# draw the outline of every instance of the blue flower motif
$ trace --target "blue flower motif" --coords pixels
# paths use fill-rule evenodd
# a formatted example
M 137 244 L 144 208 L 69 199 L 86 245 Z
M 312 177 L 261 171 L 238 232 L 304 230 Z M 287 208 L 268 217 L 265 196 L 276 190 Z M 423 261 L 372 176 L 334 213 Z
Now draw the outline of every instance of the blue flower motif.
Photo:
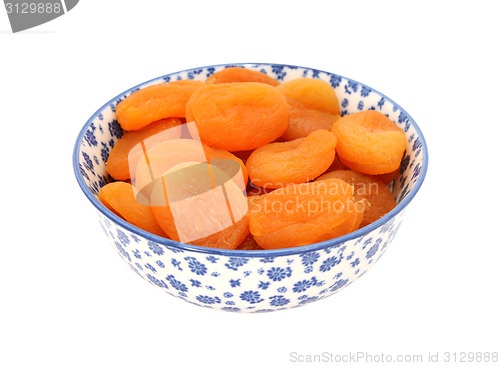
M 222 295 L 226 298 L 230 298 L 234 296 L 233 294 L 229 292 L 226 292 Z
M 168 288 L 167 284 L 163 281 L 158 279 L 150 274 L 148 274 L 146 275 L 150 282 L 155 285 L 162 288 Z
M 364 250 L 370 243 L 371 245 L 372 239 L 373 238 L 368 238 L 363 244 L 362 249 Z
M 371 258 L 375 255 L 379 248 L 379 240 L 382 241 L 380 240 L 382 239 L 378 239 L 374 245 L 370 248 L 366 254 L 366 259 L 370 259 Z
M 344 98 L 341 104 L 343 108 L 347 107 L 349 103 L 349 100 L 346 98 Z
M 220 259 L 213 256 L 207 256 L 206 259 L 208 261 L 215 264 L 215 263 Z
M 165 268 L 165 265 L 162 261 L 158 260 L 157 259 L 156 264 L 161 268 Z
M 108 123 L 108 129 L 111 135 L 112 136 L 117 138 L 118 139 L 122 137 L 123 133 L 123 131 L 120 126 L 117 120 L 115 118 L 113 121 Z
M 385 103 L 385 99 L 386 98 L 382 97 L 377 104 L 377 107 L 378 105 L 379 109 L 383 109 L 382 108 Z
M 342 80 L 342 78 L 340 76 L 336 75 L 331 75 L 330 78 L 330 85 L 334 88 L 338 87 L 340 84 Z
M 147 268 L 153 272 L 154 273 L 158 272 L 157 271 L 151 264 L 147 263 L 146 265 L 145 263 L 145 268 Z
M 273 281 L 280 281 L 287 277 L 290 277 L 292 272 L 289 266 L 286 269 L 278 267 L 273 267 L 267 271 L 267 276 Z
M 282 295 L 276 295 L 269 298 L 271 300 L 269 305 L 277 307 L 288 305 L 286 304 L 290 303 L 290 300 L 286 298 Z
M 313 297 L 309 297 L 304 299 L 299 302 L 300 305 L 302 305 L 310 303 L 318 300 L 320 298 L 316 296 L 311 296 Z
M 190 279 L 191 285 L 193 287 L 201 287 L 202 285 L 200 281 L 198 280 Z
M 182 267 L 181 269 L 180 264 L 182 263 L 174 258 L 172 258 L 171 263 L 173 266 L 178 268 L 178 270 L 182 271 Z
M 298 282 L 293 285 L 293 292 L 297 292 L 298 293 L 306 291 L 307 289 L 311 287 L 311 282 L 307 280 L 303 280 Z
M 265 290 L 270 286 L 270 282 L 266 282 L 260 281 L 258 285 L 258 289 L 259 288 L 263 290 Z
M 346 260 L 348 260 L 352 259 L 352 258 L 354 255 L 355 254 L 353 250 L 346 258 Z
M 107 162 L 107 161 L 109 157 L 109 149 L 105 143 L 101 142 L 101 144 L 103 147 L 101 149 L 101 157 L 102 161 Z
M 121 245 L 118 241 L 115 241 L 114 243 L 120 254 L 130 262 L 131 260 L 129 254 L 127 252 Z
M 338 258 L 335 256 L 330 257 L 325 260 L 324 260 L 319 269 L 322 272 L 330 271 L 333 267 L 337 265 L 342 261 L 343 257 L 343 256 L 341 253 Z
M 231 279 L 230 281 L 229 279 L 229 282 L 231 286 L 231 287 L 235 288 L 233 287 L 237 287 L 241 285 L 240 280 L 240 279 L 235 280 Z
M 350 262 L 351 267 L 353 268 L 360 264 L 360 259 L 358 258 L 357 257 L 354 261 Z
M 180 281 L 176 279 L 175 278 L 173 275 L 168 275 L 166 278 L 173 288 L 181 292 L 186 292 L 188 291 L 188 287 Z
M 212 271 L 211 276 L 216 277 L 217 277 L 221 274 L 217 272 L 213 272 Z
M 198 261 L 193 257 L 185 257 L 184 259 L 188 261 L 188 266 L 192 272 L 198 275 L 205 275 L 207 272 L 207 267 L 202 263 Z
M 90 130 L 90 129 L 86 131 L 84 138 L 90 146 L 97 146 L 98 144 L 94 133 L 95 127 L 93 127 L 93 130 Z M 91 127 L 93 126 L 92 124 Z
M 136 261 L 135 266 L 142 271 L 143 269 L 143 267 L 137 262 Z
M 87 153 L 83 151 L 82 153 L 83 159 L 84 157 L 84 162 L 83 164 L 86 169 L 92 171 L 93 174 L 95 175 L 94 171 L 93 173 L 94 166 L 92 160 Z
M 210 286 L 205 286 L 206 288 L 207 289 L 211 291 L 217 290 L 214 288 L 215 287 L 208 285 Z
M 242 310 L 241 309 L 237 307 L 223 307 L 222 310 L 234 312 L 238 312 Z
M 274 258 L 272 257 L 264 257 L 266 258 L 262 258 L 261 257 L 260 262 L 265 263 L 270 263 L 274 262 Z
M 261 299 L 260 294 L 258 291 L 248 290 L 250 291 L 244 291 L 244 292 L 240 294 L 240 299 L 241 299 L 248 302 L 252 304 L 259 303 L 263 301 L 263 299 Z
M 362 86 L 360 93 L 360 94 L 362 97 L 366 97 L 370 94 L 372 90 L 366 86 Z
M 243 266 L 245 264 L 249 261 L 247 258 L 235 257 L 231 257 L 228 262 L 228 263 L 225 264 L 226 267 L 235 271 L 237 271 L 239 267 Z
M 221 301 L 218 297 L 212 297 L 204 295 L 198 295 L 196 298 L 199 302 L 210 305 L 218 303 L 222 302 Z
M 345 286 L 349 281 L 348 279 L 341 279 L 337 281 L 329 288 L 330 292 L 334 292 Z
M 232 305 L 230 306 L 235 305 L 235 302 L 233 301 L 226 301 L 225 304 L 228 305 Z
M 140 255 L 140 251 L 137 249 L 133 250 L 132 252 L 137 259 L 141 259 L 143 257 Z
M 154 254 L 159 255 L 163 255 L 164 253 L 164 249 L 158 244 L 148 240 L 148 242 L 147 243 L 149 248 Z
M 283 286 L 284 287 L 280 287 L 276 290 L 280 293 L 284 293 L 287 292 L 287 288 Z
M 320 256 L 319 253 L 312 251 L 313 252 L 309 252 L 301 254 L 300 255 L 302 263 L 305 266 L 309 266 L 313 264 L 317 261 Z
M 360 111 L 362 111 L 364 107 L 364 105 L 363 101 L 359 101 L 358 106 L 357 104 L 357 109 Z

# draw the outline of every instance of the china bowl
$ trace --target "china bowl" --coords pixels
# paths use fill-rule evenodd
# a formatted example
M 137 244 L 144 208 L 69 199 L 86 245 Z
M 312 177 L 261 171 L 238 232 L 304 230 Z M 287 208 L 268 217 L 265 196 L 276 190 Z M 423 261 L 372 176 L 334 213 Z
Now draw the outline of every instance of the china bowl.
M 234 312 L 266 312 L 297 307 L 328 297 L 349 285 L 368 271 L 383 255 L 394 238 L 403 219 L 405 211 L 422 184 L 426 174 L 428 155 L 424 137 L 413 119 L 398 105 L 389 98 L 370 87 L 348 78 L 331 73 L 310 68 L 278 64 L 251 63 L 208 66 L 181 71 L 156 78 L 134 87 L 112 99 L 96 111 L 83 127 L 77 138 L 73 154 L 73 162 L 76 178 L 85 195 L 93 205 L 103 229 L 110 242 L 124 261 L 132 270 L 149 283 L 180 299 L 199 306 Z M 305 246 L 274 250 L 242 251 L 217 249 L 180 243 L 145 232 L 116 216 L 103 206 L 97 197 L 100 188 L 109 181 L 105 166 L 108 155 L 115 142 L 121 137 L 122 131 L 115 118 L 115 108 L 120 101 L 135 91 L 150 85 L 182 79 L 204 80 L 215 72 L 230 66 L 238 66 L 261 71 L 282 82 L 301 77 L 316 78 L 326 81 L 335 89 L 343 114 L 372 109 L 382 112 L 404 130 L 407 140 L 406 151 L 402 161 L 400 172 L 391 187 L 397 204 L 393 210 L 377 221 L 350 234 L 331 240 Z

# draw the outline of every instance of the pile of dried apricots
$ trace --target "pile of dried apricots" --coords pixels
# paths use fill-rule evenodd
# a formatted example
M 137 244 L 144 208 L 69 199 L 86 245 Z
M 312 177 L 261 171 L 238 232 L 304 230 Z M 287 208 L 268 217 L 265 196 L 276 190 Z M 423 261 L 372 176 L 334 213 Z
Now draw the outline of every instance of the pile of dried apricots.
M 146 87 L 133 93 L 117 105 L 116 118 L 125 133 L 115 144 L 109 155 L 107 171 L 114 181 L 101 188 L 98 199 L 112 212 L 135 226 L 156 235 L 191 244 L 217 248 L 246 250 L 286 248 L 310 244 L 342 236 L 376 221 L 395 207 L 396 203 L 387 185 L 396 177 L 406 146 L 405 132 L 382 113 L 370 110 L 340 116 L 339 102 L 333 88 L 327 82 L 317 79 L 301 78 L 281 83 L 261 72 L 238 67 L 230 67 L 211 75 L 206 81 L 182 80 Z M 163 180 L 163 193 L 170 192 L 160 204 L 141 202 L 136 189 L 148 190 L 148 176 L 162 177 L 168 173 L 173 183 L 166 186 Z M 222 160 L 238 166 L 238 178 L 224 174 Z M 226 186 L 222 200 L 214 192 L 218 183 Z M 180 200 L 190 203 L 182 210 L 178 209 Z M 156 194 L 154 187 L 149 189 L 150 198 Z M 150 147 L 144 157 L 146 140 Z

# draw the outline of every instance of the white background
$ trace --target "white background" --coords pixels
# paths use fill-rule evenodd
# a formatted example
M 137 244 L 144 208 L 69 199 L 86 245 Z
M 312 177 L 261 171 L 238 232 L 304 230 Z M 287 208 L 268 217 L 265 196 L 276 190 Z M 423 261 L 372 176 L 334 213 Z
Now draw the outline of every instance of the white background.
M 441 362 L 445 352 L 500 351 L 498 194 L 500 130 L 500 73 L 498 9 L 494 2 L 282 1 L 165 1 L 83 0 L 67 15 L 28 31 L 12 35 L 5 10 L 0 7 L 0 153 L 1 165 L 0 336 L 0 365 L 278 365 L 307 364 L 292 361 L 291 354 L 368 352 L 375 355 L 423 354 L 440 352 Z M 169 296 L 145 282 L 130 270 L 107 242 L 93 208 L 78 187 L 72 169 L 71 152 L 79 130 L 94 111 L 117 94 L 145 80 L 187 68 L 230 62 L 273 62 L 307 66 L 336 73 L 363 82 L 395 100 L 418 122 L 429 144 L 430 163 L 426 181 L 409 208 L 400 232 L 383 258 L 366 276 L 336 295 L 301 308 L 266 314 L 232 314 L 196 307 Z

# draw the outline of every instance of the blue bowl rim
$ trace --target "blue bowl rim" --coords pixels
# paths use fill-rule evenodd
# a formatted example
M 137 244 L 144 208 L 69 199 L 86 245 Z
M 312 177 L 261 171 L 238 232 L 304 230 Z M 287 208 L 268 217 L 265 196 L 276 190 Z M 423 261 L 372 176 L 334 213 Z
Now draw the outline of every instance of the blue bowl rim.
M 118 225 L 139 236 L 161 245 L 187 251 L 231 257 L 273 257 L 294 255 L 340 246 L 346 242 L 360 237 L 382 226 L 404 210 L 418 192 L 425 178 L 428 165 L 428 154 L 427 145 L 421 130 L 411 116 L 398 104 L 375 89 L 357 81 L 331 72 L 300 66 L 270 63 L 229 63 L 203 66 L 174 72 L 148 80 L 128 89 L 111 99 L 97 110 L 88 120 L 82 128 L 77 137 L 73 152 L 73 168 L 78 184 L 91 203 L 106 217 Z M 235 250 L 204 247 L 179 242 L 152 234 L 133 225 L 115 215 L 110 211 L 94 196 L 85 183 L 79 169 L 79 157 L 82 140 L 91 123 L 112 103 L 139 87 L 162 78 L 185 72 L 214 67 L 225 67 L 227 66 L 274 66 L 306 69 L 340 77 L 366 87 L 378 94 L 397 107 L 407 116 L 409 121 L 415 129 L 422 144 L 423 163 L 419 177 L 413 189 L 392 211 L 373 223 L 346 235 L 333 239 L 308 245 L 281 249 L 263 250 Z

